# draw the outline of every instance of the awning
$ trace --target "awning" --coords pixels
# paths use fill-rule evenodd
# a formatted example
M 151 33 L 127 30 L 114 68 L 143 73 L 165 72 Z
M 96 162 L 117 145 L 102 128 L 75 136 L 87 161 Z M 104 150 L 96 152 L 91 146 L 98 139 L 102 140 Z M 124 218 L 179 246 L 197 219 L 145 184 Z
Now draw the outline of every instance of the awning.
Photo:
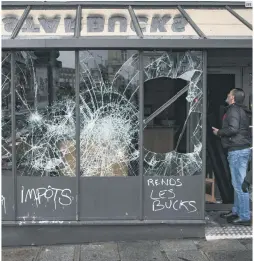
M 61 39 L 72 40 L 75 42 L 74 47 L 77 47 L 77 40 L 89 40 L 94 39 L 120 42 L 120 40 L 131 40 L 132 44 L 138 40 L 153 40 L 164 39 L 171 40 L 176 43 L 180 40 L 193 40 L 188 43 L 195 42 L 206 39 L 205 44 L 210 40 L 219 40 L 208 43 L 220 43 L 220 40 L 240 40 L 246 44 L 248 39 L 251 44 L 252 36 L 252 8 L 245 5 L 244 2 L 224 2 L 207 2 L 207 4 L 202 4 L 202 2 L 158 2 L 157 6 L 152 2 L 134 2 L 127 3 L 125 2 L 92 2 L 2 2 L 2 11 L 1 27 L 2 31 L 3 47 L 14 46 L 9 40 L 14 40 L 23 43 L 29 39 L 38 44 L 38 40 L 45 40 L 44 44 L 45 48 L 49 40 L 57 40 Z

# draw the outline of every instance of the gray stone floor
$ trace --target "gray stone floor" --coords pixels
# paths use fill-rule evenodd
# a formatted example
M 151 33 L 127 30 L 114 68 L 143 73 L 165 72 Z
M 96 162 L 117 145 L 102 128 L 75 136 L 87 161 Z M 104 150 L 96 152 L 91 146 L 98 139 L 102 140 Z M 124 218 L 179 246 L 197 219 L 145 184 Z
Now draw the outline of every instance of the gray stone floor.
M 5 261 L 252 261 L 252 239 L 230 239 L 208 240 L 204 239 L 196 240 L 184 240 L 141 241 L 131 242 L 117 242 L 97 243 L 78 245 L 44 246 L 40 247 L 33 247 L 11 248 L 6 247 L 2 248 L 2 260 Z M 252 237 L 252 227 L 246 232 L 244 226 L 236 229 L 234 226 L 227 224 L 225 220 L 219 217 L 220 212 L 209 212 L 206 216 L 207 225 L 206 230 L 222 229 L 221 235 L 225 234 L 225 228 L 232 228 L 230 236 L 233 238 L 238 235 L 249 233 Z
M 252 261 L 252 239 L 247 239 L 235 240 L 237 239 L 209 241 L 204 240 L 174 240 L 152 241 L 122 242 L 95 243 L 91 244 L 79 245 L 50 246 L 36 247 L 8 248 L 6 247 L 2 248 L 2 260 L 5 261 L 157 261 L 230 261 Z
M 206 232 L 205 232 L 207 241 L 208 240 L 229 239 L 243 239 L 252 238 L 252 226 L 235 226 L 231 224 L 228 224 L 226 220 L 219 217 L 221 212 L 216 211 L 212 212 L 207 212 L 206 215 Z

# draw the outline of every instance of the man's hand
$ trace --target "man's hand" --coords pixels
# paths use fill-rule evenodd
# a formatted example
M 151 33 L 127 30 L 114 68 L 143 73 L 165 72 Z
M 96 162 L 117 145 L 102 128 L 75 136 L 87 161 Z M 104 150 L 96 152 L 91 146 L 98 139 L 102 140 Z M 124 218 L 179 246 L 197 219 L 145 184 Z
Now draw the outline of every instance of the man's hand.
M 245 193 L 247 193 L 249 190 L 250 185 L 245 179 L 244 182 L 242 184 L 242 191 Z
M 214 135 L 218 135 L 218 133 L 219 129 L 212 127 Z

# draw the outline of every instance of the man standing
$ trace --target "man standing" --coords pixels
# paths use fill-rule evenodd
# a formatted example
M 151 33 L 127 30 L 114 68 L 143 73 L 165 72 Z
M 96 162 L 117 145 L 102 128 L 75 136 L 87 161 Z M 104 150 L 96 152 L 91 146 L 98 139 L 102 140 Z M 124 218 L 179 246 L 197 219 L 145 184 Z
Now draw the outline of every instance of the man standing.
M 221 138 L 222 146 L 228 151 L 228 160 L 231 173 L 232 184 L 234 189 L 234 205 L 231 212 L 222 214 L 221 217 L 226 218 L 228 222 L 237 225 L 251 225 L 250 211 L 249 192 L 242 192 L 242 184 L 246 176 L 249 161 L 251 152 L 250 148 L 251 146 L 251 138 L 249 129 L 251 113 L 243 104 L 245 97 L 244 91 L 241 89 L 232 89 L 229 94 L 226 101 L 228 105 L 226 113 L 223 118 L 222 128 L 220 130 L 213 127 L 213 133 Z

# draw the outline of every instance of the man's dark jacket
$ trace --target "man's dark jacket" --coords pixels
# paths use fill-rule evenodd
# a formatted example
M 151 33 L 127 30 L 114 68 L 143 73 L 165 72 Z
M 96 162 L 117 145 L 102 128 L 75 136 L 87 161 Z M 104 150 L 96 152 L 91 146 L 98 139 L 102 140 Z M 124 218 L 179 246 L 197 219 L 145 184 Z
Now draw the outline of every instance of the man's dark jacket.
M 250 128 L 251 120 L 251 113 L 246 106 L 235 104 L 227 106 L 227 110 L 223 118 L 223 122 L 222 127 L 218 132 L 218 136 L 221 136 L 222 146 L 229 151 L 245 149 L 251 147 L 251 132 Z

